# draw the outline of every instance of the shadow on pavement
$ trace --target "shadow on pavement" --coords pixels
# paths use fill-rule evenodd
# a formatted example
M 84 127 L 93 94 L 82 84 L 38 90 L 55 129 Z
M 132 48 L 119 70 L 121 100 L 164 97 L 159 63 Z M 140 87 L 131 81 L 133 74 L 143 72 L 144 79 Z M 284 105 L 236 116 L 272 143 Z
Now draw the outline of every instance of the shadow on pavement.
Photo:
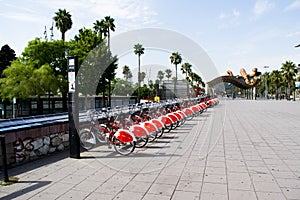
M 13 199 L 30 192 L 38 189 L 47 185 L 51 183 L 51 181 L 20 181 L 17 183 L 15 184 L 24 183 L 32 183 L 29 187 L 20 189 L 21 190 L 12 193 L 0 198 L 1 199 Z

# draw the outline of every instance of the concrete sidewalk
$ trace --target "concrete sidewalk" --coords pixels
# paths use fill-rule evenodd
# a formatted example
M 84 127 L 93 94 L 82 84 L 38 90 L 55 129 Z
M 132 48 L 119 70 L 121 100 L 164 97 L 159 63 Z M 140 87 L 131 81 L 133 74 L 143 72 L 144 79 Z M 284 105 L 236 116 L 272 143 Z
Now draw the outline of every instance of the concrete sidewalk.
M 163 137 L 141 149 L 136 149 L 132 155 L 125 157 L 117 154 L 106 146 L 98 147 L 90 151 L 81 154 L 82 158 L 77 160 L 68 157 L 68 152 L 58 154 L 10 169 L 8 175 L 20 178 L 18 183 L 8 186 L 0 186 L 0 199 L 101 199 L 126 199 L 130 200 L 139 199 L 147 200 L 182 199 L 218 199 L 248 199 L 300 199 L 300 102 L 270 101 L 221 100 L 220 104 L 190 121 L 170 133 L 166 133 Z

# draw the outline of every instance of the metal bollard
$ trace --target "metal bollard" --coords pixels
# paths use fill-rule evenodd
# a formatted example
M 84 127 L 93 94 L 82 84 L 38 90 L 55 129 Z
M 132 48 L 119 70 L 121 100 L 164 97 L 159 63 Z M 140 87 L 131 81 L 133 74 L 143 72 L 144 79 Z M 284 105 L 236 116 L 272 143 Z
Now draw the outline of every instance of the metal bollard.
M 7 163 L 6 147 L 5 140 L 5 135 L 3 134 L 0 135 L 1 145 L 2 158 L 3 168 L 3 173 L 4 175 L 3 180 L 4 182 L 8 182 L 9 180 L 8 174 Z

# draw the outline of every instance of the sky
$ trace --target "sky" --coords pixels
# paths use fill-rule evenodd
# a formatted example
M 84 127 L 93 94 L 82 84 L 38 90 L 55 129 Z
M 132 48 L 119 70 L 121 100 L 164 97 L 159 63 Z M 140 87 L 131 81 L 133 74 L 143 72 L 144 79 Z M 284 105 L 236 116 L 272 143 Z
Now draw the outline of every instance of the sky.
M 228 0 L 224 1 L 220 0 L 187 0 L 183 1 L 175 0 L 60 0 L 0 0 L 0 22 L 1 26 L 0 37 L 0 46 L 7 44 L 16 52 L 18 57 L 30 41 L 37 37 L 44 38 L 45 25 L 49 40 L 50 36 L 50 27 L 52 26 L 54 13 L 60 9 L 66 9 L 72 16 L 73 24 L 72 29 L 66 33 L 66 40 L 73 39 L 81 27 L 92 28 L 95 21 L 100 20 L 106 16 L 110 16 L 115 19 L 116 30 L 112 34 L 112 38 L 130 31 L 145 28 L 155 28 L 171 30 L 187 37 L 199 45 L 211 59 L 220 75 L 225 75 L 228 69 L 232 70 L 234 74 L 239 74 L 239 70 L 244 67 L 248 73 L 254 66 L 263 72 L 281 68 L 282 63 L 289 60 L 298 65 L 300 61 L 300 48 L 295 48 L 300 42 L 300 0 Z M 169 60 L 170 52 L 152 52 L 146 48 L 145 53 L 141 58 L 142 65 L 147 66 L 144 71 L 151 74 L 147 79 L 155 79 L 157 71 L 162 66 L 174 70 Z M 130 53 L 120 58 L 120 65 L 136 66 L 136 55 Z M 60 39 L 62 34 L 54 27 L 54 39 Z M 197 66 L 202 72 L 206 70 L 205 66 Z

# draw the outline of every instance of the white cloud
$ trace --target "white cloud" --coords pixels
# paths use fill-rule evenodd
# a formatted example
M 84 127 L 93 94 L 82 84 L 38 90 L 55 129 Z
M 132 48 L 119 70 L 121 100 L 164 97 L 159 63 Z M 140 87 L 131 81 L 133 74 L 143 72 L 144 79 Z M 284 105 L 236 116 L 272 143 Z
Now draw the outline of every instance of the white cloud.
M 257 0 L 254 6 L 253 11 L 256 17 L 258 17 L 273 9 L 274 7 L 274 3 L 271 2 L 267 0 Z
M 235 9 L 233 10 L 229 13 L 222 13 L 219 15 L 219 19 L 225 19 L 232 18 L 236 18 L 240 16 L 240 12 L 237 10 Z
M 295 0 L 284 9 L 286 10 L 291 10 L 300 9 L 300 0 Z
M 300 31 L 298 31 L 296 32 L 289 33 L 285 36 L 288 37 L 292 37 L 300 35 Z
M 222 25 L 221 23 L 220 28 L 222 28 L 234 26 L 239 24 L 239 22 L 240 12 L 238 10 L 234 9 L 231 12 L 227 13 L 221 13 L 218 18 L 222 21 Z

